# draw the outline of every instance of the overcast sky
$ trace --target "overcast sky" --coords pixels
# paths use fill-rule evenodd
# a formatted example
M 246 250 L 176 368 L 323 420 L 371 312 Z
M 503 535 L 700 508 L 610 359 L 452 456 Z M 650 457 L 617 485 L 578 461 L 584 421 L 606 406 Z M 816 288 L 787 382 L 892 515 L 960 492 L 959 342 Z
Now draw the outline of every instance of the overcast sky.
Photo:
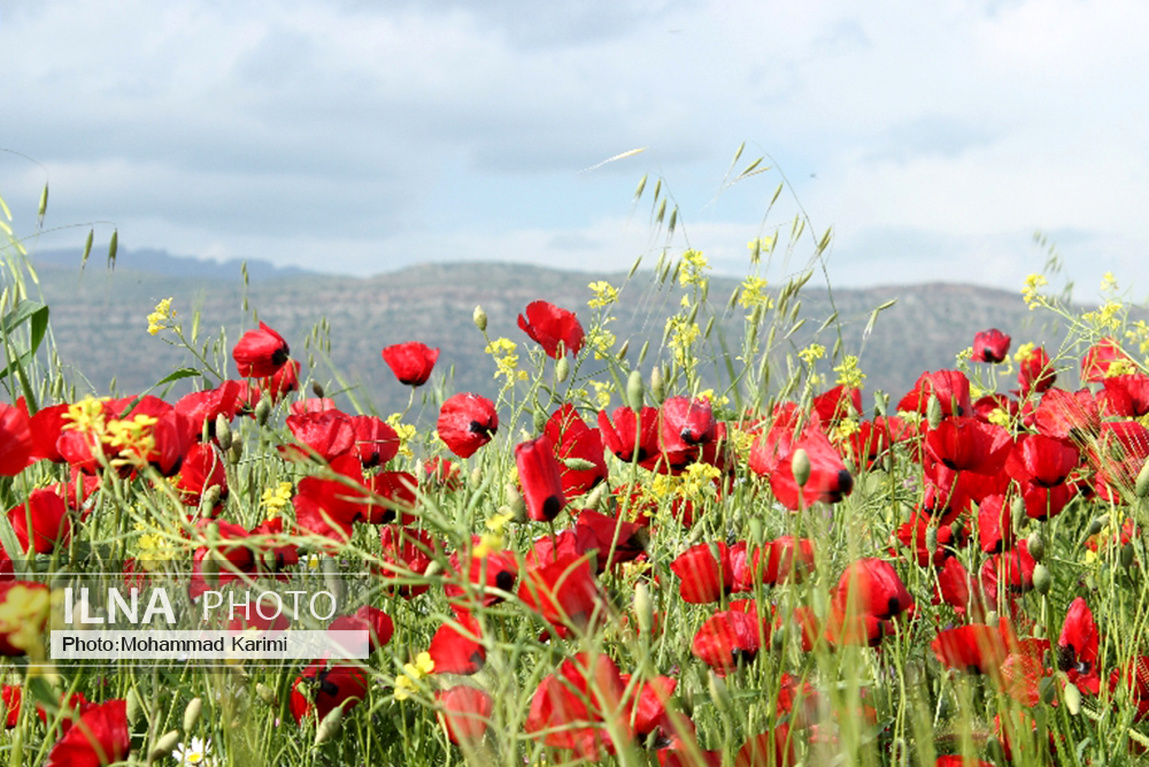
M 689 243 L 731 273 L 745 269 L 748 240 L 789 225 L 800 204 L 817 231 L 834 228 L 828 272 L 837 287 L 934 280 L 967 281 L 1015 289 L 1046 260 L 1032 237 L 1040 229 L 1057 245 L 1072 279 L 1093 287 L 1109 269 L 1128 285 L 1149 253 L 1149 69 L 1144 41 L 1149 5 L 1139 0 L 888 0 L 799 3 L 756 0 L 389 2 L 182 0 L 11 0 L 0 7 L 0 147 L 30 156 L 46 167 L 52 190 L 47 226 L 85 225 L 46 236 L 39 247 L 81 246 L 91 220 L 105 243 L 113 223 L 125 248 L 158 247 L 180 255 L 258 259 L 365 276 L 428 260 L 517 260 L 584 269 L 623 269 L 663 241 L 652 236 L 649 203 L 631 204 L 639 178 L 662 178 L 682 210 L 676 250 Z M 0 192 L 12 205 L 18 231 L 28 231 L 45 171 L 18 157 L 0 154 Z M 745 141 L 742 164 L 768 153 L 772 170 L 723 189 L 730 159 Z M 770 278 L 802 265 L 813 247 L 807 239 Z M 782 173 L 790 184 L 775 210 L 765 211 Z M 640 147 L 646 150 L 586 171 L 606 159 Z

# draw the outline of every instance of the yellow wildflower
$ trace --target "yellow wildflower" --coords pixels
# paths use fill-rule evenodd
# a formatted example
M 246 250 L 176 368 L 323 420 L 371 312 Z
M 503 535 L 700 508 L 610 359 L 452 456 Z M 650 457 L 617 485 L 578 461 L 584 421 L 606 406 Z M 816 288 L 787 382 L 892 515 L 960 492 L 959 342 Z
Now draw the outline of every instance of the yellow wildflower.
M 42 651 L 40 639 L 50 614 L 51 596 L 47 588 L 34 588 L 17 584 L 7 591 L 0 605 L 0 633 L 4 634 L 11 645 L 23 650 L 35 659 Z
M 269 520 L 277 517 L 290 502 L 292 497 L 293 484 L 288 481 L 282 481 L 274 488 L 268 488 L 263 491 L 261 498 L 261 504 L 266 508 L 266 518 Z
M 163 329 L 171 326 L 168 324 L 175 316 L 175 311 L 171 309 L 171 303 L 173 299 L 170 297 L 160 301 L 154 308 L 154 311 L 147 316 L 148 326 L 148 333 L 152 335 L 156 335 Z
M 589 289 L 595 294 L 593 298 L 588 301 L 588 306 L 592 308 L 604 307 L 616 302 L 618 299 L 618 289 L 613 286 L 608 282 L 604 281 L 598 281 L 588 284 Z
M 415 426 L 411 424 L 405 424 L 401 422 L 402 417 L 402 413 L 393 413 L 387 417 L 386 422 L 396 433 L 399 439 L 399 453 L 408 457 L 413 457 L 413 453 L 409 445 L 410 441 L 416 436 L 417 430 Z
M 435 664 L 429 653 L 425 651 L 419 653 L 414 662 L 405 664 L 403 668 L 403 673 L 395 679 L 394 699 L 402 701 L 410 697 L 417 689 L 417 682 L 434 671 Z
M 861 389 L 864 385 L 866 374 L 861 371 L 858 365 L 858 358 L 854 355 L 846 355 L 841 363 L 833 368 L 834 372 L 838 373 L 837 384 L 844 386 L 851 389 Z
M 1100 286 L 1100 293 L 1116 293 L 1118 289 L 1118 284 L 1112 272 L 1107 271 L 1103 276 Z
M 594 390 L 594 396 L 598 409 L 605 409 L 610 405 L 613 386 L 610 382 L 601 382 L 592 380 L 587 382 Z
M 682 286 L 694 285 L 701 286 L 706 282 L 705 271 L 709 269 L 708 261 L 702 252 L 691 249 L 683 253 L 679 274 L 679 281 Z
M 808 365 L 812 365 L 817 360 L 824 358 L 827 349 L 822 345 L 817 343 L 813 343 L 798 352 L 798 356 Z
M 1032 342 L 1021 345 L 1014 354 L 1014 360 L 1020 364 L 1025 362 L 1036 350 L 1037 346 Z
M 742 307 L 750 309 L 760 306 L 766 309 L 773 308 L 773 300 L 766 292 L 767 280 L 756 276 L 748 276 L 742 281 L 738 301 Z
M 617 340 L 615 334 L 601 326 L 595 326 L 586 334 L 586 345 L 593 349 L 595 354 L 595 359 L 604 359 L 611 354 L 611 351 Z
M 989 413 L 987 419 L 990 423 L 1004 427 L 1009 427 L 1010 423 L 1010 416 L 1007 410 L 1003 408 L 997 408 Z
M 1022 296 L 1027 307 L 1032 310 L 1038 306 L 1044 304 L 1045 299 L 1038 292 L 1041 287 L 1047 285 L 1048 281 L 1043 275 L 1037 274 L 1029 274 L 1026 279 L 1022 289 Z
M 518 374 L 526 372 L 517 370 L 519 358 L 516 352 L 517 344 L 509 339 L 501 337 L 487 343 L 484 352 L 491 355 L 496 364 L 495 379 L 503 375 L 506 379 L 505 386 L 510 386 L 515 378 L 523 378 Z

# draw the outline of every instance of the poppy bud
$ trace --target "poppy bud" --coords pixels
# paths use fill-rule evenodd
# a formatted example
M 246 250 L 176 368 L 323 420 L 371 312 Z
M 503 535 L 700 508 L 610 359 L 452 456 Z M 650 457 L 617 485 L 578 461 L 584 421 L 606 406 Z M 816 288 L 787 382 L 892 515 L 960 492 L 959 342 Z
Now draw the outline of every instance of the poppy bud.
M 1080 691 L 1076 685 L 1072 683 L 1067 683 L 1063 693 L 1063 699 L 1066 705 L 1066 709 L 1071 715 L 1075 716 L 1079 714 L 1081 710 L 1082 697 Z
M 527 516 L 527 510 L 525 501 L 517 486 L 512 484 L 508 484 L 506 489 L 508 498 L 507 507 L 516 522 L 522 522 L 526 520 Z
M 804 487 L 810 478 L 812 468 L 809 456 L 803 448 L 799 448 L 794 451 L 791 460 L 791 465 L 792 473 L 796 483 L 800 487 Z
M 541 408 L 536 408 L 533 412 L 533 425 L 536 432 L 542 432 L 544 429 L 548 420 L 547 414 Z
M 1108 523 L 1109 519 L 1107 514 L 1104 514 L 1091 521 L 1089 526 L 1086 531 L 1086 537 L 1090 537 L 1099 534 Z
M 232 433 L 230 427 L 230 422 L 225 414 L 221 413 L 216 416 L 215 423 L 215 436 L 221 450 L 226 451 L 229 449 L 232 443 Z
M 557 360 L 555 367 L 555 378 L 557 382 L 562 383 L 568 378 L 570 370 L 568 358 L 564 355 Z
M 476 327 L 482 332 L 486 332 L 488 321 L 487 314 L 480 305 L 477 305 L 474 310 L 472 319 Z
M 1011 523 L 1014 530 L 1020 529 L 1027 517 L 1026 512 L 1026 505 L 1023 497 L 1017 495 L 1012 502 L 1011 507 Z
M 1140 470 L 1136 478 L 1135 487 L 1135 495 L 1139 498 L 1143 498 L 1149 495 L 1149 460 L 1148 458 Z
M 168 732 L 154 742 L 153 746 L 149 752 L 148 759 L 149 764 L 160 760 L 170 755 L 173 750 L 178 745 L 180 738 L 180 733 L 177 729 Z
M 344 710 L 342 705 L 337 705 L 329 711 L 319 724 L 317 728 L 315 740 L 315 745 L 318 746 L 328 741 L 340 731 L 343 717 Z
M 731 698 L 728 687 L 723 679 L 711 670 L 708 675 L 708 692 L 712 701 L 718 710 L 724 712 L 729 709 L 731 702 Z
M 655 403 L 661 404 L 665 397 L 665 388 L 661 366 L 656 364 L 651 373 L 650 380 L 650 390 Z
M 243 450 L 243 443 L 239 441 L 233 441 L 228 452 L 228 456 L 232 464 L 236 464 L 242 456 Z
M 634 606 L 637 621 L 640 634 L 649 636 L 653 626 L 653 608 L 649 588 L 644 582 L 640 582 L 635 585 Z
M 1126 542 L 1122 548 L 1120 554 L 1120 563 L 1125 568 L 1129 568 L 1134 564 L 1135 550 L 1131 542 Z
M 199 719 L 202 710 L 203 702 L 201 697 L 195 697 L 188 703 L 183 716 L 183 730 L 185 735 L 194 729 Z
M 318 382 L 312 382 L 311 387 L 312 391 L 316 397 L 321 399 L 325 397 L 325 391 L 323 386 Z
M 1037 563 L 1034 568 L 1033 573 L 1033 583 L 1035 591 L 1044 596 L 1049 592 L 1052 584 L 1050 572 L 1046 566 L 1042 563 Z
M 125 709 L 127 721 L 132 724 L 140 715 L 143 709 L 142 702 L 136 689 L 133 686 L 128 692 L 126 699 L 126 707 Z
M 931 429 L 937 429 L 941 422 L 943 417 L 943 410 L 940 401 L 935 394 L 931 394 L 928 401 L 926 414 L 928 423 Z
M 211 516 L 211 512 L 218 503 L 221 496 L 221 489 L 219 485 L 211 485 L 206 488 L 202 494 L 200 508 L 205 516 Z
M 1027 537 L 1027 545 L 1029 554 L 1034 558 L 1034 560 L 1039 562 L 1043 559 L 1045 551 L 1044 539 L 1040 530 L 1035 530 Z
M 270 416 L 272 404 L 269 397 L 263 396 L 257 404 L 254 410 L 254 417 L 257 424 L 262 427 L 266 425 Z
M 637 413 L 642 411 L 644 403 L 644 390 L 642 377 L 640 371 L 636 370 L 632 370 L 629 375 L 627 383 L 626 394 L 627 405 Z

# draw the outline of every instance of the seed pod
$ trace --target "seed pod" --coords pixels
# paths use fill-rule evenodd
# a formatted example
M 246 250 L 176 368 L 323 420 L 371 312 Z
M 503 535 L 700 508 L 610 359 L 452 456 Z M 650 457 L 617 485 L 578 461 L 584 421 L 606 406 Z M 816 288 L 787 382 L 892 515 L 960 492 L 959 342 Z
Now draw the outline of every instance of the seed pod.
M 534 430 L 541 433 L 545 427 L 548 419 L 548 415 L 542 408 L 536 407 L 533 412 L 533 422 Z
M 626 397 L 627 405 L 637 413 L 641 411 L 644 404 L 644 387 L 641 372 L 637 370 L 632 370 L 628 377 L 626 392 Z
M 661 366 L 656 364 L 651 373 L 650 380 L 650 390 L 655 404 L 660 406 L 665 397 L 665 386 Z
M 477 305 L 474 310 L 472 318 L 475 325 L 481 332 L 486 332 L 488 321 L 487 315 L 480 305 Z
M 1011 523 L 1014 530 L 1020 529 L 1027 517 L 1026 510 L 1026 505 L 1023 497 L 1019 496 L 1014 498 L 1011 505 Z
M 201 501 L 200 505 L 201 513 L 208 517 L 212 516 L 210 513 L 220 501 L 221 495 L 221 489 L 219 485 L 211 485 L 204 490 L 201 496 Z
M 129 723 L 134 723 L 139 717 L 143 710 L 142 702 L 135 686 L 128 691 L 126 698 L 126 715 Z
M 1039 528 L 1031 532 L 1027 538 L 1027 550 L 1034 560 L 1039 562 L 1043 560 L 1045 552 L 1045 547 L 1044 538 Z
M 809 457 L 806 451 L 799 447 L 793 454 L 791 460 L 791 466 L 793 475 L 797 485 L 803 488 L 809 480 L 811 472 L 811 465 Z
M 1033 583 L 1035 591 L 1043 596 L 1049 593 L 1052 583 L 1051 574 L 1046 566 L 1042 563 L 1037 563 L 1034 568 L 1033 573 Z
M 620 360 L 620 361 L 625 359 L 628 353 L 629 349 L 629 344 L 630 340 L 628 337 L 622 344 L 619 348 L 616 354 L 616 359 Z
M 1044 677 L 1040 680 L 1038 687 L 1039 696 L 1042 702 L 1048 705 L 1052 703 L 1056 694 L 1055 679 L 1050 676 Z
M 335 706 L 323 719 L 319 724 L 317 728 L 315 740 L 315 746 L 319 746 L 325 743 L 338 734 L 341 728 L 343 716 L 343 706 Z
M 1149 460 L 1148 458 L 1140 470 L 1135 481 L 1135 495 L 1139 498 L 1143 498 L 1149 495 Z
M 1135 550 L 1133 544 L 1130 542 L 1126 542 L 1123 546 L 1120 553 L 1120 562 L 1123 567 L 1128 569 L 1134 564 Z
M 233 440 L 227 455 L 229 461 L 233 464 L 238 463 L 243 453 L 243 443 L 238 440 Z
M 180 740 L 180 732 L 177 730 L 171 730 L 155 741 L 149 752 L 148 759 L 149 764 L 160 760 L 171 755 L 171 753 L 178 744 Z
M 261 682 L 256 684 L 256 691 L 257 695 L 263 703 L 270 706 L 275 704 L 276 700 L 276 696 L 274 690 L 265 684 Z
M 1078 715 L 1081 710 L 1082 697 L 1079 689 L 1073 683 L 1067 683 L 1063 691 L 1063 699 L 1065 703 L 1067 711 L 1074 716 Z
M 257 404 L 254 410 L 254 417 L 257 424 L 261 427 L 266 426 L 271 413 L 272 405 L 270 398 L 264 395 Z
M 600 483 L 591 493 L 586 496 L 585 502 L 588 509 L 599 509 L 604 501 L 608 487 L 606 483 Z
M 640 581 L 635 585 L 634 606 L 639 631 L 641 635 L 647 636 L 651 634 L 653 626 L 653 606 L 650 591 L 646 583 Z
M 708 675 L 708 692 L 713 703 L 719 711 L 724 712 L 728 711 L 730 707 L 731 701 L 729 690 L 724 680 L 711 670 Z
M 189 703 L 185 709 L 183 717 L 183 732 L 186 734 L 190 733 L 195 727 L 202 711 L 203 703 L 202 698 L 195 696 Z
M 1109 517 L 1107 514 L 1103 514 L 1092 520 L 1086 532 L 1086 537 L 1090 537 L 1099 534 L 1109 521 Z
M 224 414 L 220 413 L 216 417 L 214 424 L 215 436 L 220 449 L 226 452 L 229 449 L 232 442 L 232 434 L 229 420 Z
M 568 468 L 574 471 L 587 471 L 595 468 L 596 464 L 586 459 L 575 457 L 570 457 L 562 460 L 562 463 Z
M 935 395 L 931 394 L 928 401 L 927 408 L 927 419 L 930 429 L 936 429 L 940 424 L 943 417 L 942 407 L 940 401 Z
M 568 378 L 570 370 L 568 357 L 562 356 L 557 360 L 555 367 L 555 375 L 556 381 L 560 383 L 565 381 Z

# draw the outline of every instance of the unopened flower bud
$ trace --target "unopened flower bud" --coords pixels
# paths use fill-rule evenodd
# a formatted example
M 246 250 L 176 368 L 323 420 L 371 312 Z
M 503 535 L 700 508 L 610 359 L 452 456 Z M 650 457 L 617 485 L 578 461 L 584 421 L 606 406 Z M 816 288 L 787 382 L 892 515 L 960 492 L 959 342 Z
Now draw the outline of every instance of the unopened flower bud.
M 653 626 L 653 606 L 650 591 L 646 583 L 640 581 L 635 585 L 634 606 L 639 631 L 641 635 L 647 636 L 651 634 Z
M 569 363 L 569 358 L 566 356 L 562 356 L 557 361 L 555 365 L 555 375 L 556 381 L 560 383 L 563 382 L 568 378 L 570 370 Z
M 800 487 L 804 487 L 809 480 L 812 468 L 808 454 L 803 448 L 799 448 L 794 451 L 791 460 L 791 468 L 796 484 Z
M 586 459 L 575 457 L 570 457 L 562 460 L 562 463 L 569 469 L 576 471 L 588 471 L 593 469 L 597 466 L 595 463 Z
M 943 418 L 943 413 L 940 401 L 936 396 L 931 394 L 927 406 L 927 419 L 930 429 L 937 429 Z
M 719 711 L 724 712 L 728 711 L 730 707 L 731 701 L 729 690 L 723 678 L 714 673 L 714 671 L 710 671 L 708 675 L 708 691 L 712 701 Z
M 1039 562 L 1043 560 L 1045 552 L 1045 547 L 1044 538 L 1040 529 L 1036 529 L 1031 532 L 1027 538 L 1027 550 L 1034 560 Z
M 1149 460 L 1148 458 L 1140 470 L 1137 476 L 1135 484 L 1135 495 L 1141 499 L 1149 495 Z
M 525 521 L 527 517 L 527 509 L 525 501 L 517 486 L 513 484 L 508 484 L 506 488 L 508 499 L 507 505 L 512 513 L 515 521 L 520 522 Z
M 183 716 L 183 731 L 186 735 L 193 730 L 198 722 L 203 706 L 203 700 L 199 697 L 195 697 L 188 703 Z
M 226 415 L 222 413 L 216 415 L 214 427 L 216 440 L 221 450 L 226 451 L 231 447 L 233 437 L 230 426 L 230 422 Z
M 1074 716 L 1078 715 L 1081 711 L 1082 697 L 1081 692 L 1074 683 L 1067 683 L 1063 693 L 1063 699 L 1065 703 L 1067 711 Z
M 254 416 L 256 423 L 260 426 L 266 426 L 270 416 L 272 405 L 270 398 L 264 395 L 257 404 L 254 410 Z
M 179 744 L 180 738 L 180 732 L 176 730 L 171 730 L 155 741 L 148 754 L 148 760 L 149 764 L 159 761 L 170 756 L 174 748 Z
M 313 381 L 311 385 L 311 389 L 314 395 L 321 399 L 325 397 L 325 391 L 323 386 L 319 382 Z
M 1120 563 L 1124 568 L 1128 568 L 1133 565 L 1135 556 L 1135 550 L 1133 544 L 1130 542 L 1126 542 L 1122 547 L 1120 554 Z
M 211 512 L 219 502 L 221 497 L 221 489 L 219 485 L 211 485 L 204 490 L 201 497 L 200 509 L 202 514 L 207 517 L 213 516 Z
M 665 386 L 661 366 L 657 364 L 653 369 L 650 378 L 650 391 L 655 404 L 661 404 L 665 397 Z
M 481 332 L 485 332 L 487 328 L 488 320 L 486 312 L 482 309 L 481 305 L 477 305 L 474 310 L 472 318 L 475 325 Z
M 1037 563 L 1034 568 L 1032 578 L 1035 591 L 1043 596 L 1049 593 L 1052 583 L 1051 574 L 1046 566 L 1042 563 Z
M 628 406 L 637 413 L 641 411 L 644 404 L 644 387 L 641 372 L 637 370 L 632 370 L 628 377 L 626 391 L 626 401 Z
M 332 709 L 320 722 L 317 728 L 315 740 L 315 746 L 322 745 L 338 734 L 341 729 L 342 720 L 344 711 L 341 705 Z

